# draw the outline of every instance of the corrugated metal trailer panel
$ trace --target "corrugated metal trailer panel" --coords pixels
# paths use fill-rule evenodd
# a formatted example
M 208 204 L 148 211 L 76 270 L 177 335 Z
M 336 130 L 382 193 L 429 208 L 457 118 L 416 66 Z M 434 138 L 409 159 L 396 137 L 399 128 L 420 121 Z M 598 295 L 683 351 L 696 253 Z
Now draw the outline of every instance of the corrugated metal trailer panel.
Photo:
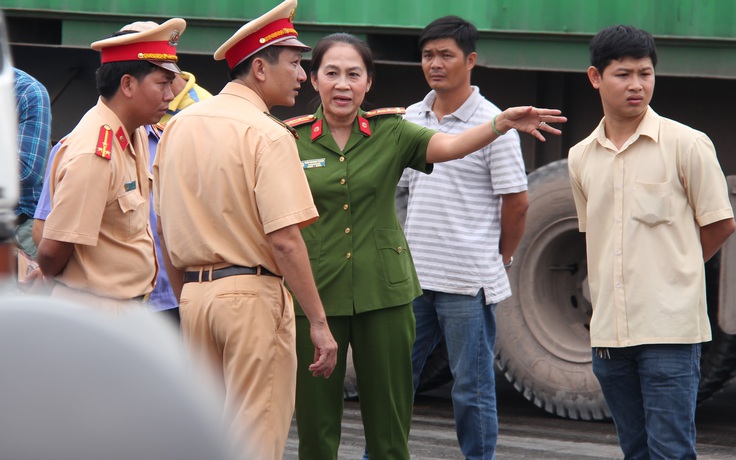
M 321 37 L 338 29 L 366 37 L 379 61 L 415 64 L 419 59 L 416 40 L 419 30 L 432 20 L 445 14 L 456 14 L 472 20 L 482 32 L 478 45 L 479 65 L 491 68 L 582 72 L 588 67 L 587 46 L 591 36 L 605 26 L 622 23 L 635 25 L 651 32 L 656 37 L 661 58 L 657 71 L 661 75 L 736 78 L 736 0 L 470 0 L 450 2 L 446 0 L 376 0 L 360 2 L 348 2 L 344 0 L 301 0 L 295 19 L 303 41 L 312 45 Z M 278 0 L 220 0 L 183 2 L 178 0 L 0 0 L 7 17 L 39 22 L 18 43 L 34 43 L 82 48 L 133 20 L 146 19 L 161 20 L 176 16 L 187 18 L 188 26 L 179 47 L 182 53 L 210 54 L 242 24 L 276 5 Z M 58 37 L 46 42 L 33 41 L 46 27 L 59 29 Z
M 360 2 L 350 2 L 343 0 L 300 0 L 296 18 L 297 22 L 316 25 L 332 24 L 361 27 L 420 28 L 436 17 L 453 14 L 472 19 L 482 31 L 503 31 L 590 34 L 608 25 L 618 23 L 633 23 L 659 36 L 736 38 L 736 3 L 732 0 L 480 0 L 449 1 L 443 0 L 376 0 Z M 275 0 L 220 0 L 184 2 L 177 0 L 4 0 L 1 6 L 6 9 L 99 15 L 109 15 L 167 17 L 179 16 L 189 19 L 235 21 L 249 19 L 277 5 Z

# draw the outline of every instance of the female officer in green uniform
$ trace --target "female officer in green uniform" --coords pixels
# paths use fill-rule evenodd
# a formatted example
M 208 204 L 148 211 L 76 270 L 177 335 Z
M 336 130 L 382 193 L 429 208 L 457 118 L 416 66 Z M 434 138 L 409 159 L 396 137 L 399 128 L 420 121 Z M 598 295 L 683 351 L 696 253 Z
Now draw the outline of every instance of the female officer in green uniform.
M 411 352 L 416 332 L 411 302 L 421 291 L 406 241 L 395 213 L 395 190 L 403 170 L 408 167 L 430 174 L 433 163 L 462 157 L 488 144 L 511 128 L 530 133 L 543 140 L 540 130 L 559 134 L 546 123 L 565 122 L 559 111 L 529 107 L 509 109 L 486 123 L 456 136 L 436 132 L 403 120 L 403 109 L 383 109 L 365 113 L 359 108 L 374 78 L 374 65 L 370 50 L 364 42 L 349 34 L 339 33 L 322 38 L 312 51 L 311 81 L 323 102 L 314 115 L 299 117 L 287 121 L 299 134 L 298 149 L 320 218 L 303 232 L 317 286 L 327 314 L 330 328 L 338 344 L 338 364 L 330 380 L 312 378 L 307 367 L 314 354 L 309 332 L 309 323 L 297 305 L 297 345 L 298 367 L 296 409 L 300 460 L 337 459 L 343 404 L 343 384 L 348 343 L 352 348 L 367 447 L 372 459 L 409 459 L 408 439 L 413 403 Z

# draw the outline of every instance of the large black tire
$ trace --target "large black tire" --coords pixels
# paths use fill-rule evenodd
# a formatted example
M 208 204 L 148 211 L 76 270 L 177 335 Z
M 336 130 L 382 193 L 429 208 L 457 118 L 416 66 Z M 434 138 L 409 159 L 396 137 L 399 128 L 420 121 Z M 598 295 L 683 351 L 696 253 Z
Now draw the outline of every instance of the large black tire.
M 515 261 L 509 272 L 513 296 L 500 304 L 497 309 L 498 331 L 496 350 L 496 363 L 510 383 L 530 401 L 546 411 L 566 418 L 590 420 L 607 419 L 610 415 L 597 380 L 592 372 L 589 325 L 592 309 L 587 292 L 587 271 L 584 233 L 579 233 L 566 160 L 562 160 L 543 167 L 529 175 L 529 207 L 525 232 L 515 255 Z

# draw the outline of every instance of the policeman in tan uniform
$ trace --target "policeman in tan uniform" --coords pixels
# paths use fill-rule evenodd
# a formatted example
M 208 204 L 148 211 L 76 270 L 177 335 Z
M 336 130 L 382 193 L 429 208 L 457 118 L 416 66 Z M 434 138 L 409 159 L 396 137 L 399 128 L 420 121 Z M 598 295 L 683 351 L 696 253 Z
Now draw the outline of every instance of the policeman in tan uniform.
M 180 295 L 181 331 L 194 359 L 208 363 L 224 391 L 225 418 L 244 459 L 282 459 L 294 408 L 296 373 L 295 324 L 292 298 L 283 281 L 287 281 L 310 323 L 311 338 L 315 347 L 314 362 L 308 367 L 313 376 L 329 377 L 336 363 L 337 345 L 332 336 L 312 276 L 307 251 L 299 230 L 319 217 L 302 169 L 292 131 L 268 113 L 273 105 L 291 106 L 306 75 L 300 64 L 302 52 L 310 49 L 297 39 L 292 22 L 297 0 L 287 0 L 266 14 L 246 24 L 215 52 L 215 59 L 228 61 L 231 80 L 218 95 L 187 108 L 167 122 L 154 165 L 154 203 L 166 256 L 164 260 L 175 292 Z
M 73 299 L 100 308 L 116 311 L 132 306 L 131 300 L 140 300 L 152 291 L 158 270 L 152 233 L 148 217 L 150 187 L 148 142 L 144 125 L 158 122 L 165 113 L 172 98 L 171 83 L 179 69 L 176 65 L 176 45 L 186 26 L 184 19 L 174 18 L 152 29 L 138 33 L 115 36 L 93 43 L 92 48 L 101 52 L 102 64 L 96 74 L 99 97 L 98 104 L 89 110 L 66 139 L 51 166 L 52 210 L 47 219 L 38 253 L 38 262 L 45 278 L 55 278 L 56 283 L 52 295 Z

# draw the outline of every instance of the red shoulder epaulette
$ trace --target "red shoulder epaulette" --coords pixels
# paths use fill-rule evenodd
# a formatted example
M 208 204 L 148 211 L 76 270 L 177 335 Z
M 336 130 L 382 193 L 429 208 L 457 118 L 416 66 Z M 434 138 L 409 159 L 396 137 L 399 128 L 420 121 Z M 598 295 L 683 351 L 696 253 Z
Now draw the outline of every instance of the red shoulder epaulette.
M 394 107 L 390 108 L 382 108 L 369 111 L 364 113 L 363 117 L 367 119 L 378 116 L 387 115 L 403 115 L 406 113 L 406 109 L 401 107 Z
M 308 123 L 313 122 L 317 118 L 315 116 L 310 114 L 311 115 L 304 115 L 291 118 L 283 121 L 287 125 L 292 127 L 296 127 Z
M 111 152 L 113 135 L 112 134 L 112 130 L 109 125 L 102 125 L 100 128 L 100 132 L 96 149 L 95 154 L 106 160 L 111 160 Z

